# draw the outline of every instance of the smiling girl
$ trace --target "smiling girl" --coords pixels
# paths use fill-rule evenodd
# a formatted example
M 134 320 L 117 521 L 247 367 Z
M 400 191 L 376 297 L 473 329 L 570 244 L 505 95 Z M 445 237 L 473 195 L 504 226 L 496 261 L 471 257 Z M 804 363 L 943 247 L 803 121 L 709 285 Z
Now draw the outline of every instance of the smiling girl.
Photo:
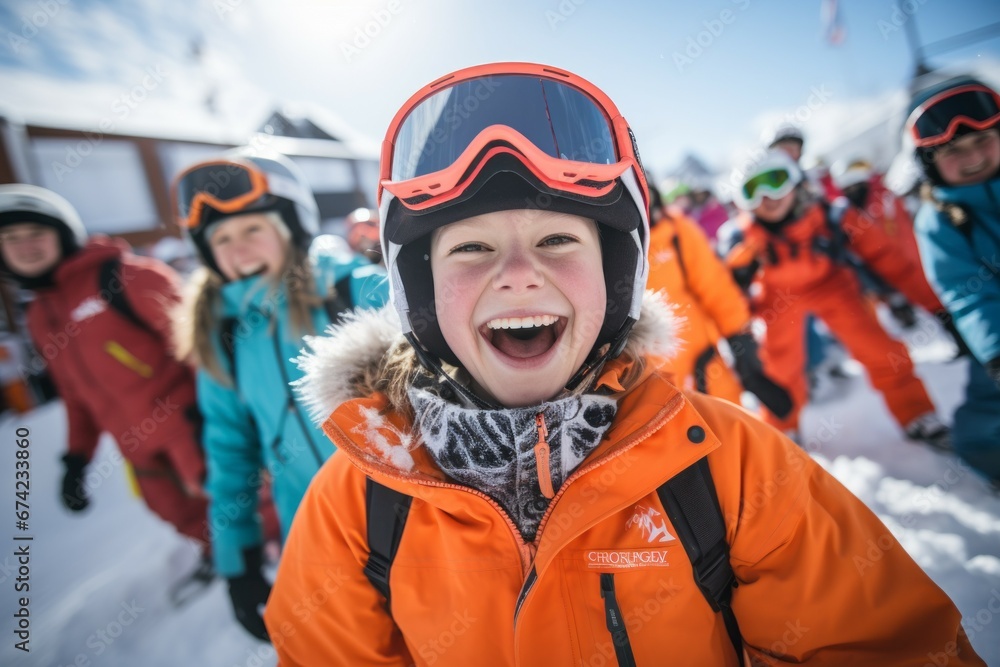
M 312 340 L 303 386 L 339 452 L 314 479 L 293 526 L 265 617 L 281 665 L 736 665 L 748 660 L 821 664 L 922 664 L 928 652 L 949 649 L 949 664 L 982 665 L 968 644 L 956 608 L 894 541 L 875 516 L 781 434 L 726 401 L 678 391 L 645 360 L 669 352 L 672 327 L 667 305 L 645 292 L 648 190 L 630 130 L 609 98 L 588 82 L 555 67 L 502 62 L 454 72 L 418 92 L 395 117 L 383 144 L 380 196 L 383 244 L 395 308 L 355 316 L 327 337 Z M 851 558 L 876 541 L 889 545 L 862 578 Z M 767 499 L 752 499 L 767 484 Z
M 954 414 L 955 451 L 1000 489 L 1000 288 L 997 284 L 997 257 L 1000 252 L 1000 93 L 978 80 L 963 77 L 945 82 L 919 94 L 907 126 L 927 179 L 923 192 L 925 201 L 917 215 L 915 229 L 924 271 L 971 352 L 965 398 Z
M 384 276 L 364 260 L 334 253 L 325 237 L 317 237 L 320 215 L 313 195 L 296 166 L 283 156 L 243 150 L 219 159 L 193 165 L 178 177 L 175 186 L 177 211 L 205 266 L 193 276 L 186 305 L 177 320 L 180 354 L 198 362 L 198 403 L 204 417 L 204 441 L 208 465 L 209 521 L 217 571 L 229 580 L 230 596 L 237 619 L 255 637 L 267 639 L 259 610 L 271 589 L 261 573 L 262 530 L 258 512 L 258 489 L 269 478 L 282 535 L 287 534 L 297 507 L 314 473 L 335 449 L 304 415 L 288 384 L 302 375 L 290 360 L 298 354 L 304 335 L 321 332 L 342 310 L 355 306 L 376 306 L 384 303 Z

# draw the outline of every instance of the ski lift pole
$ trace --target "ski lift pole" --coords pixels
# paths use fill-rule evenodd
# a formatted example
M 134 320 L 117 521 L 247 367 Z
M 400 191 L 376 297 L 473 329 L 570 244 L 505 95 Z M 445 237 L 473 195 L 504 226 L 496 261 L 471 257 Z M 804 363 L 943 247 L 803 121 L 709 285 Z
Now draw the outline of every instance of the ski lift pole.
M 915 80 L 933 70 L 926 64 L 923 46 L 921 44 L 916 26 L 916 16 L 914 11 L 904 22 L 903 26 L 907 41 L 914 59 L 915 66 L 912 79 Z

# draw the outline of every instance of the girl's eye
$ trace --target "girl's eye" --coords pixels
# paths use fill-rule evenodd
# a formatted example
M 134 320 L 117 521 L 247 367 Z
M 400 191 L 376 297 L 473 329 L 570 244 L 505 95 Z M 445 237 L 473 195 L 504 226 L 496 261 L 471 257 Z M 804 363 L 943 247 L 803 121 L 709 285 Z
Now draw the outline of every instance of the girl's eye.
M 935 160 L 950 159 L 954 157 L 958 154 L 958 150 L 951 146 L 945 146 L 939 148 L 935 151 L 933 155 Z
M 482 244 L 474 242 L 467 243 L 461 244 L 449 250 L 449 254 L 481 252 L 488 250 L 486 246 Z
M 557 246 L 576 242 L 578 240 L 571 236 L 563 234 L 557 234 L 544 238 L 539 246 Z
M 983 133 L 976 136 L 975 141 L 975 145 L 978 147 L 982 147 L 987 145 L 992 142 L 992 141 L 996 133 Z
M 229 242 L 228 236 L 216 236 L 211 239 L 211 246 L 215 247 L 223 245 Z

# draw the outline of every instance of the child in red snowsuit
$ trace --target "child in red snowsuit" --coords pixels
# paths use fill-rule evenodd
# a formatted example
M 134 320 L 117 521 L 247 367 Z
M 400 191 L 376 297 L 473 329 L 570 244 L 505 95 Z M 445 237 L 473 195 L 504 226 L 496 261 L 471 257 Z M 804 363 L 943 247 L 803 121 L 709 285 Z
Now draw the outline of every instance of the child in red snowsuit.
M 87 241 L 83 224 L 72 206 L 59 195 L 39 187 L 19 184 L 0 186 L 0 270 L 36 295 L 27 312 L 28 328 L 65 405 L 68 417 L 69 449 L 62 459 L 65 467 L 61 495 L 62 503 L 75 513 L 87 509 L 89 492 L 103 477 L 86 473 L 103 431 L 114 436 L 124 459 L 133 467 L 138 487 L 148 508 L 183 534 L 207 549 L 206 500 L 201 488 L 205 473 L 204 456 L 198 441 L 195 388 L 192 370 L 172 357 L 169 310 L 180 300 L 176 275 L 163 262 L 133 255 L 123 242 L 100 237 Z M 202 561 L 210 577 L 210 560 Z
M 880 177 L 865 160 L 855 159 L 835 164 L 830 175 L 845 199 L 837 204 L 845 207 L 842 215 L 841 226 L 853 250 L 872 272 L 894 291 L 886 300 L 897 320 L 911 327 L 914 321 L 911 304 L 918 306 L 935 317 L 954 339 L 960 350 L 965 351 L 965 345 L 955 329 L 952 319 L 934 292 L 924 274 L 915 237 L 912 217 L 902 201 L 887 188 Z

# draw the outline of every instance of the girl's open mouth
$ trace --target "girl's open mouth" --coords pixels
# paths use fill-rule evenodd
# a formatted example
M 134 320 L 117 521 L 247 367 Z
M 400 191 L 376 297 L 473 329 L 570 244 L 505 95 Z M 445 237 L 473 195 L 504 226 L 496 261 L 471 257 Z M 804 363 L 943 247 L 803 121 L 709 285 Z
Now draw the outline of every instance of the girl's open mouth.
M 546 354 L 555 346 L 566 326 L 566 319 L 555 315 L 538 315 L 518 318 L 497 318 L 488 322 L 480 328 L 481 336 L 502 354 L 515 359 L 529 359 Z
M 243 279 L 254 277 L 265 274 L 269 267 L 265 264 L 261 264 L 258 268 L 244 269 L 238 269 L 240 274 L 240 278 Z

